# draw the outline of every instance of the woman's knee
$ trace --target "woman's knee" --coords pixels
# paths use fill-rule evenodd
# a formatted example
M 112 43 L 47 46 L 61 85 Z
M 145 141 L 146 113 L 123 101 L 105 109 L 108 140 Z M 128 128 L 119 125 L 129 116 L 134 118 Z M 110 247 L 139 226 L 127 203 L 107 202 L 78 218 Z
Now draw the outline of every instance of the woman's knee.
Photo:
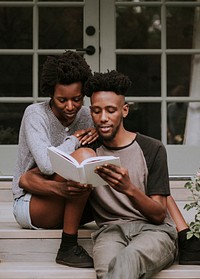
M 91 157 L 95 157 L 96 155 L 95 151 L 93 149 L 84 147 L 82 147 L 78 149 L 72 153 L 70 155 L 74 158 L 80 163 L 84 160 Z

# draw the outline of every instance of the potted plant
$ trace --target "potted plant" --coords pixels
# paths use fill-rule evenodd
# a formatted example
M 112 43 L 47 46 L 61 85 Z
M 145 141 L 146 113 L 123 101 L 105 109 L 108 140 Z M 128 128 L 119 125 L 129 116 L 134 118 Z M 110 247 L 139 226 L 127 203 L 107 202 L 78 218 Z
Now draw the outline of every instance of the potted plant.
M 187 239 L 189 239 L 194 236 L 197 238 L 200 238 L 200 169 L 196 174 L 195 176 L 191 177 L 191 180 L 186 183 L 184 187 L 190 191 L 191 193 L 191 202 L 185 204 L 184 209 L 188 210 L 195 209 L 196 212 L 194 216 L 194 220 L 193 221 L 189 223 L 189 229 L 190 229 L 187 234 Z

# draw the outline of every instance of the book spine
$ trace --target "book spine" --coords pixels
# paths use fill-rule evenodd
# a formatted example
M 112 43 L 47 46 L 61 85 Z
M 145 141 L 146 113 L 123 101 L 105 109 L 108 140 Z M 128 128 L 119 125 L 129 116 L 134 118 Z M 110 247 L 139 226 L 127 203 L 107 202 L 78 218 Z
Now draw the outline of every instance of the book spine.
M 87 180 L 85 172 L 84 167 L 77 168 L 79 169 L 79 175 L 80 183 L 84 184 L 87 183 L 88 183 Z

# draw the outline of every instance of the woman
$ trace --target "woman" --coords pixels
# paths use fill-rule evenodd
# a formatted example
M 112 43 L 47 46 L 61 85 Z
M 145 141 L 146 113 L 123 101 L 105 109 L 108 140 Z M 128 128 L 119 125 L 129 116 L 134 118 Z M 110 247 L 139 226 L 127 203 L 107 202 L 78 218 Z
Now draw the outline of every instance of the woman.
M 91 190 L 91 185 L 85 185 L 72 181 L 65 181 L 54 174 L 47 152 L 47 147 L 51 146 L 55 146 L 66 152 L 71 153 L 79 147 L 89 144 L 97 139 L 97 134 L 90 116 L 89 109 L 83 106 L 83 99 L 84 95 L 83 88 L 85 82 L 91 74 L 91 69 L 83 58 L 75 52 L 68 51 L 61 55 L 53 56 L 49 56 L 44 64 L 41 79 L 41 90 L 43 94 L 50 97 L 50 101 L 34 104 L 27 107 L 22 120 L 20 129 L 18 158 L 14 174 L 13 183 L 14 209 L 14 214 L 17 221 L 23 228 L 37 229 L 42 228 L 48 229 L 59 228 L 62 226 L 63 230 L 61 243 L 56 260 L 59 263 L 71 266 L 80 267 L 93 267 L 93 260 L 82 247 L 77 244 L 77 233 L 83 211 Z

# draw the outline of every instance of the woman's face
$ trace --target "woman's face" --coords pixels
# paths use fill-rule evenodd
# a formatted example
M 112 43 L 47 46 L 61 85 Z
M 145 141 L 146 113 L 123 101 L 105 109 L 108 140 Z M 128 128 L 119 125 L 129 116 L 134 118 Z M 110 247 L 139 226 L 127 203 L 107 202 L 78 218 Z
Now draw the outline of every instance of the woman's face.
M 69 85 L 56 84 L 55 88 L 54 95 L 51 99 L 51 107 L 53 112 L 58 119 L 64 126 L 68 126 L 69 125 L 74 121 L 78 112 L 82 106 L 83 105 L 82 84 L 81 82 L 76 82 Z

